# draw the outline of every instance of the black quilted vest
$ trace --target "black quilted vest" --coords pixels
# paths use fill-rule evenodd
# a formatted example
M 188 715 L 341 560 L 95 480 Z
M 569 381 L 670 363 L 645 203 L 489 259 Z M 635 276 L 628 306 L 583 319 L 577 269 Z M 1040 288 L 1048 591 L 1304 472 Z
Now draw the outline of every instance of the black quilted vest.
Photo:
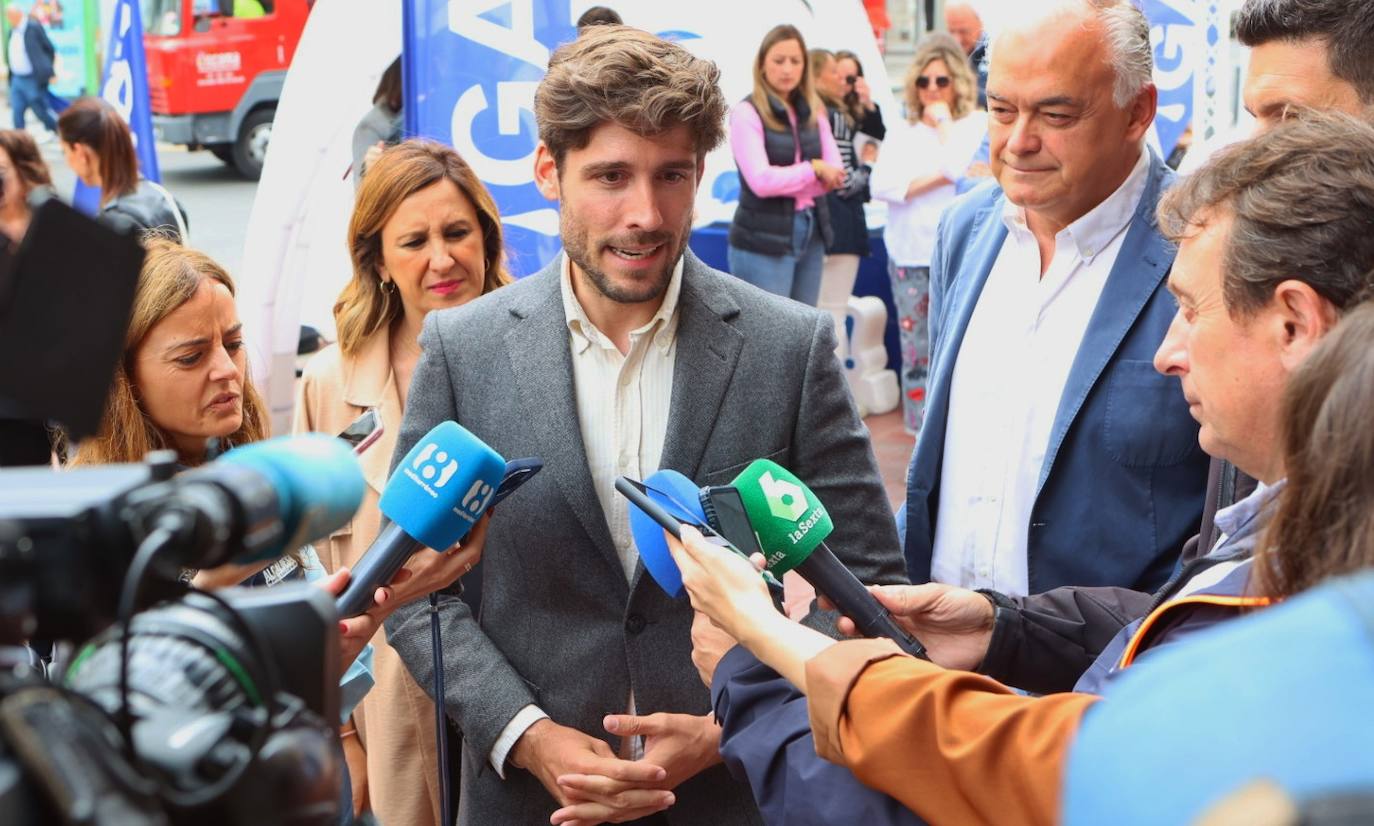
M 739 200 L 729 233 L 729 242 L 732 247 L 768 255 L 781 256 L 792 253 L 792 237 L 796 206 L 793 197 L 762 197 L 754 193 L 741 174 Z M 812 119 L 809 104 L 799 96 L 794 104 L 800 134 L 792 132 L 786 110 L 779 100 L 769 94 L 768 100 L 774 116 L 785 126 L 779 130 L 770 129 L 764 121 L 765 150 L 770 164 L 776 166 L 790 166 L 796 162 L 796 139 L 800 138 L 802 160 L 822 158 L 821 142 L 818 124 Z M 831 244 L 831 233 L 826 198 L 818 197 L 815 201 L 816 220 L 827 247 Z M 752 98 L 746 98 L 743 103 L 753 106 Z

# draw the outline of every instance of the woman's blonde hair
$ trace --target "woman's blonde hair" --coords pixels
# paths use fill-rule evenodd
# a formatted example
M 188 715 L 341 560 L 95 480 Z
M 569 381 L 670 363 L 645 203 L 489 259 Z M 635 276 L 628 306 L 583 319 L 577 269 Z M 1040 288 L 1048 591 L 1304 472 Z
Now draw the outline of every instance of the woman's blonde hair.
M 810 109 L 811 123 L 816 123 L 818 118 L 823 117 L 824 105 L 815 90 L 805 41 L 800 31 L 790 24 L 780 24 L 771 29 L 763 38 L 756 56 L 753 73 L 754 82 L 751 99 L 766 128 L 777 131 L 789 129 L 789 125 L 780 121 L 774 114 L 770 99 L 778 99 L 765 81 L 763 68 L 768 51 L 777 44 L 791 40 L 798 42 L 802 57 L 802 79 L 784 103 L 791 103 L 795 109 L 798 102 L 804 101 Z
M 367 170 L 356 195 L 355 206 L 348 228 L 348 247 L 354 273 L 333 307 L 341 353 L 346 357 L 356 355 L 368 338 L 403 315 L 402 301 L 396 291 L 384 289 L 378 269 L 382 261 L 382 230 L 405 199 L 444 178 L 453 182 L 474 207 L 482 236 L 485 271 L 482 294 L 512 282 L 505 265 L 500 215 L 493 198 L 469 166 L 454 149 L 428 140 L 409 140 L 386 149 Z
M 809 50 L 809 67 L 817 96 L 828 109 L 833 108 L 839 111 L 851 127 L 854 125 L 854 120 L 846 103 L 841 99 L 835 98 L 814 81 L 829 62 L 837 61 L 835 54 L 826 49 L 814 48 Z
M 920 122 L 924 111 L 916 85 L 916 80 L 929 64 L 938 59 L 946 64 L 955 94 L 954 104 L 951 108 L 951 116 L 957 120 L 974 111 L 977 105 L 977 79 L 969 65 L 967 57 L 958 43 L 952 36 L 944 33 L 933 33 L 920 40 L 904 81 L 904 87 L 908 121 L 914 124 Z
M 203 282 L 209 280 L 223 284 L 233 296 L 236 288 L 228 273 L 204 253 L 184 247 L 167 237 L 153 233 L 144 236 L 145 258 L 140 274 L 121 358 L 118 363 L 99 429 L 96 435 L 81 441 L 69 465 L 87 465 L 141 461 L 150 450 L 175 449 L 168 436 L 151 420 L 139 401 L 139 392 L 132 379 L 135 354 L 152 328 L 193 297 Z M 245 371 L 242 389 L 242 421 L 237 431 L 221 439 L 221 448 L 225 449 L 261 440 L 267 436 L 265 408 Z

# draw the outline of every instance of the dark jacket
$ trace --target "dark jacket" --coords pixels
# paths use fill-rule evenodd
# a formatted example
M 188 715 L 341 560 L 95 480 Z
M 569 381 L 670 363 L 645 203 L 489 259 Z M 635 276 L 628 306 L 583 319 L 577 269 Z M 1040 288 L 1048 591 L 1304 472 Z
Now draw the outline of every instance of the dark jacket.
M 99 220 L 116 229 L 137 234 L 150 229 L 171 234 L 181 241 L 176 215 L 172 212 L 173 202 L 189 229 L 189 220 L 181 204 L 165 195 L 146 180 L 140 179 L 135 191 L 115 198 L 103 205 L 98 216 Z
M 870 252 L 864 205 L 870 198 L 868 181 L 871 169 L 858 158 L 854 146 L 855 127 L 845 110 L 827 104 L 826 111 L 846 174 L 845 184 L 841 189 L 830 192 L 824 196 L 829 214 L 832 239 L 825 251 L 829 254 L 847 254 L 867 256 Z
M 1198 424 L 1190 415 L 1176 378 L 1156 373 L 1151 361 L 1178 308 L 1164 285 L 1175 253 L 1153 220 L 1157 200 L 1175 176 L 1151 153 L 1147 184 L 1085 332 L 1062 391 L 1026 531 L 1029 593 L 1038 593 L 1065 585 L 1117 586 L 1150 591 L 1165 582 L 1202 515 L 1208 459 L 1198 445 Z M 929 326 L 932 343 L 926 413 L 908 474 L 906 556 L 912 582 L 928 582 L 939 506 L 947 424 L 951 421 L 950 396 L 956 363 L 968 325 L 1009 231 L 1002 220 L 1006 201 L 1001 189 L 990 182 L 952 203 L 941 219 L 931 265 Z
M 54 74 L 55 49 L 42 24 L 30 15 L 24 30 L 24 46 L 33 69 L 32 76 L 39 85 L 44 87 L 48 85 Z
M 792 254 L 794 222 L 796 211 L 795 199 L 787 196 L 761 197 L 751 189 L 746 179 L 741 174 L 739 202 L 729 231 L 728 243 L 735 248 L 766 255 L 780 256 Z M 778 130 L 769 128 L 767 121 L 763 119 L 765 148 L 770 164 L 774 166 L 791 166 L 797 159 L 797 140 L 800 140 L 802 161 L 822 158 L 821 138 L 807 101 L 799 96 L 794 105 L 798 127 L 796 132 L 789 128 Z M 826 199 L 822 197 L 815 200 L 817 223 L 827 250 L 833 242 Z M 769 101 L 773 116 L 783 124 L 789 123 L 788 113 L 781 102 L 769 95 Z M 752 99 L 746 98 L 743 103 L 754 107 Z
M 1118 587 L 1062 587 L 1030 596 L 1012 598 L 988 592 L 996 605 L 994 629 L 989 647 L 979 671 L 1004 683 L 1041 694 L 1071 690 L 1118 633 L 1128 625 L 1147 616 L 1191 578 L 1216 562 L 1205 557 L 1218 540 L 1215 522 L 1216 512 L 1251 494 L 1257 482 L 1224 461 L 1211 460 L 1201 531 L 1186 543 L 1177 574 L 1155 594 Z
M 864 786 L 847 768 L 817 757 L 805 696 L 741 646 L 734 647 L 717 664 L 711 688 L 712 711 L 722 726 L 720 752 L 733 777 L 748 783 L 765 822 L 771 826 L 829 826 L 833 824 L 861 823 L 868 826 L 921 826 L 925 822 L 893 798 Z

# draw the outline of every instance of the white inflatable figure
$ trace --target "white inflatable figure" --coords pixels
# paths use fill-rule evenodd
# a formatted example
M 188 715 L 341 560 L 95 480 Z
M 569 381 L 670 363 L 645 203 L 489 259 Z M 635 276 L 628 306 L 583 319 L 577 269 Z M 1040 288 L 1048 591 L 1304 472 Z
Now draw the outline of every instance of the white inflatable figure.
M 847 343 L 848 357 L 842 359 L 847 381 L 861 416 L 881 414 L 897 409 L 900 399 L 899 381 L 896 372 L 886 368 L 888 356 L 884 343 L 884 334 L 887 318 L 886 305 L 876 296 L 850 297 L 848 302 L 847 315 L 852 321 L 852 333 L 846 338 L 843 323 L 836 329 L 843 349 Z

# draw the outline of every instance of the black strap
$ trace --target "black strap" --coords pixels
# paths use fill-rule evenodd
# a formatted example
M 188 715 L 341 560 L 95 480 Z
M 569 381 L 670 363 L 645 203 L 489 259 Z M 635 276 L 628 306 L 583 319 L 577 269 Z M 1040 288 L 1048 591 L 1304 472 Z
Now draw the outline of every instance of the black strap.
M 438 755 L 439 787 L 441 798 L 441 823 L 447 826 L 454 823 L 451 807 L 449 781 L 449 761 L 446 719 L 445 685 L 444 681 L 442 647 L 438 608 L 438 593 L 431 593 L 429 597 L 434 676 L 435 738 Z

